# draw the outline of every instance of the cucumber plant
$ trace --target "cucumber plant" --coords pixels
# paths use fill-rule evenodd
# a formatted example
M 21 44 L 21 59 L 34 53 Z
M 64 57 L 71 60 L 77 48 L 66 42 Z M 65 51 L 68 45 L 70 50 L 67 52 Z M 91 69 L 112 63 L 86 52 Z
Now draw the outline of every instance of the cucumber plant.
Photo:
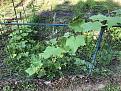
M 92 31 L 97 31 L 97 32 L 101 31 L 102 26 L 107 26 L 107 28 L 106 30 L 108 31 L 114 26 L 121 23 L 121 19 L 119 11 L 114 11 L 116 12 L 116 16 L 105 16 L 100 14 L 92 16 L 89 18 L 89 22 L 86 22 L 84 19 L 76 18 L 71 22 L 67 26 L 71 29 L 63 35 L 52 39 L 41 41 L 36 41 L 31 38 L 30 35 L 32 35 L 33 31 L 26 29 L 22 30 L 21 32 L 17 31 L 11 34 L 11 39 L 9 40 L 8 49 L 10 60 L 9 62 L 12 64 L 17 61 L 17 66 L 19 66 L 14 68 L 18 68 L 16 69 L 21 70 L 23 66 L 22 63 L 27 63 L 25 64 L 24 65 L 24 70 L 29 76 L 33 76 L 44 77 L 50 79 L 51 79 L 58 76 L 63 76 L 64 74 L 64 70 L 66 70 L 70 68 L 70 65 L 72 69 L 73 69 L 77 67 L 86 72 L 88 72 L 88 70 L 93 69 L 94 63 L 90 61 L 88 61 L 83 58 L 77 53 L 80 48 L 82 48 L 88 44 L 86 42 L 87 34 Z M 20 64 L 21 66 L 21 68 L 19 68 Z

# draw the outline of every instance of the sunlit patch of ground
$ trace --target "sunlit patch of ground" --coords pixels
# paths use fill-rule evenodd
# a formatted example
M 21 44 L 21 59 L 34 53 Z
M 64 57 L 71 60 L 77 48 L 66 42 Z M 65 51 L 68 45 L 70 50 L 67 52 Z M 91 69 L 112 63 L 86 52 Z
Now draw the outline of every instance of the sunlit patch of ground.
M 75 5 L 80 1 L 86 1 L 88 0 L 35 0 L 34 5 L 35 5 L 37 10 L 39 10 L 39 12 L 42 11 L 49 10 L 53 10 L 58 4 L 62 4 L 66 1 L 66 2 L 70 2 L 71 5 Z M 21 1 L 23 0 L 18 0 L 14 0 L 15 5 L 16 7 L 17 5 L 16 10 L 19 17 L 21 11 L 22 14 L 26 12 L 26 14 L 30 15 L 32 12 L 32 6 L 29 4 L 32 4 L 33 0 L 24 0 L 23 1 L 24 2 L 22 3 L 19 2 Z M 13 5 L 10 1 L 6 1 L 6 4 L 1 5 L 0 8 L 0 19 L 2 17 L 6 18 L 7 17 L 15 17 L 15 13 L 14 10 Z M 119 4 L 121 4 L 121 1 L 119 0 L 112 0 L 115 2 Z M 97 1 L 108 1 L 106 0 L 94 0 Z M 19 3 L 21 4 L 19 6 Z

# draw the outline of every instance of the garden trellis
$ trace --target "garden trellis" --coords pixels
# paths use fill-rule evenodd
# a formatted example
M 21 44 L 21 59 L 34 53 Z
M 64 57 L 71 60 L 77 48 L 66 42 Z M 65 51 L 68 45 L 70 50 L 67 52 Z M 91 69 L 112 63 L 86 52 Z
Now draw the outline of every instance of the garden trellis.
M 50 27 L 56 26 L 57 28 L 59 26 L 64 27 L 68 27 L 69 24 L 52 24 L 38 23 L 4 23 L 0 22 L 1 25 L 17 25 L 22 26 L 20 25 L 29 26 L 35 26 L 39 27 L 43 26 Z M 98 36 L 98 41 L 97 39 L 96 47 L 94 53 L 92 53 L 92 64 L 95 64 L 96 66 L 96 58 L 97 54 L 100 49 L 101 44 L 104 32 L 105 32 L 106 29 L 107 31 L 107 26 L 102 26 Z M 93 69 L 94 69 L 93 65 L 90 65 L 89 68 L 90 69 L 89 73 L 91 74 Z M 116 26 L 112 26 L 115 27 L 121 27 L 121 25 L 114 25 Z M 110 43 L 109 46 L 110 48 Z

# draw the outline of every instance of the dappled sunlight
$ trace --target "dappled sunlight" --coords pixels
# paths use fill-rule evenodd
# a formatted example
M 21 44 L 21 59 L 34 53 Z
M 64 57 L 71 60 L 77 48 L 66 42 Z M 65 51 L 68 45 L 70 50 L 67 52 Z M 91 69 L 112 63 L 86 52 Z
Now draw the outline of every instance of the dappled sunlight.
M 121 0 L 111 0 L 114 2 L 120 5 L 121 5 Z
M 25 9 L 26 13 L 26 14 L 30 15 L 32 8 L 31 4 L 32 5 L 33 4 L 37 7 L 34 7 L 38 10 L 36 12 L 40 13 L 40 12 L 48 10 L 50 11 L 56 9 L 54 8 L 58 8 L 60 6 L 61 8 L 61 4 L 64 8 L 65 6 L 65 9 L 69 9 L 70 7 L 69 8 L 67 7 L 72 5 L 71 9 L 72 8 L 74 7 L 72 6 L 76 7 L 74 6 L 81 5 L 79 6 L 80 8 L 83 4 L 83 2 L 89 1 L 87 2 L 93 3 L 93 1 L 93 0 L 34 0 L 36 1 L 30 0 L 14 0 L 15 6 L 18 16 L 19 16 L 20 13 L 24 13 L 24 11 Z M 11 17 L 14 16 L 12 4 L 9 0 L 7 4 L 7 0 L 3 5 L 4 5 L 4 8 L 1 4 L 0 8 L 1 16 L 7 17 Z M 105 2 L 109 2 L 110 4 L 111 5 L 112 5 L 112 1 L 114 2 L 114 3 L 119 5 L 120 3 L 121 5 L 121 1 L 119 0 L 112 0 L 113 1 L 110 0 L 95 0 L 94 1 L 98 1 L 100 2 L 105 1 L 104 3 L 105 5 Z M 64 5 L 65 2 L 69 2 L 68 5 Z M 22 9 L 24 8 L 24 10 Z

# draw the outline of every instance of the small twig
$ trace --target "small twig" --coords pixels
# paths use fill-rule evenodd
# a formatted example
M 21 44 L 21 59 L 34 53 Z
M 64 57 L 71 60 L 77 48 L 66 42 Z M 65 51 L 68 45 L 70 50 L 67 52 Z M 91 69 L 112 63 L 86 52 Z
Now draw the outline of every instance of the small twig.
M 12 2 L 13 6 L 16 19 L 17 24 L 18 23 L 17 16 L 16 8 L 15 7 L 14 0 L 12 0 Z M 19 29 L 19 25 L 17 25 L 18 27 Z

